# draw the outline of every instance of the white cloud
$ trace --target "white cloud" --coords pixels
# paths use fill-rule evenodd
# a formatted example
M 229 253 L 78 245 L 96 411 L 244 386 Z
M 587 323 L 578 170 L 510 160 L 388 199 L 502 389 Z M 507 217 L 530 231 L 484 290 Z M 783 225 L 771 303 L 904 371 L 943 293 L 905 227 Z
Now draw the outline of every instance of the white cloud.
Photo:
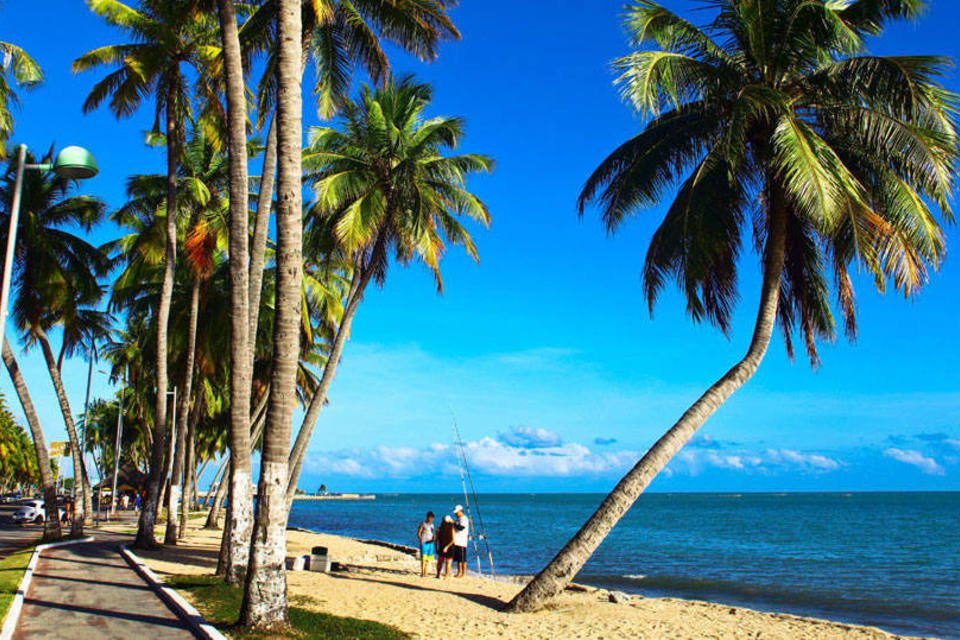
M 884 455 L 893 459 L 916 467 L 921 470 L 924 474 L 941 476 L 945 475 L 945 470 L 936 460 L 931 457 L 924 456 L 920 451 L 914 450 L 904 450 L 897 448 L 889 448 L 884 451 Z
M 594 452 L 582 444 L 573 443 L 531 447 L 525 441 L 515 444 L 504 442 L 503 438 L 486 437 L 465 443 L 466 455 L 472 470 L 476 473 L 500 476 L 555 477 L 624 473 L 639 457 L 636 451 Z M 332 472 L 353 477 L 372 478 L 390 477 L 401 478 L 416 477 L 439 473 L 450 475 L 457 474 L 457 453 L 451 445 L 436 443 L 421 448 L 379 446 L 367 449 L 353 449 L 334 452 L 310 453 L 305 464 L 311 472 Z
M 522 426 L 514 427 L 508 432 L 499 434 L 497 440 L 509 446 L 524 448 L 537 448 L 558 447 L 562 445 L 562 440 L 558 433 L 542 428 Z
M 798 471 L 808 473 L 823 473 L 836 470 L 843 466 L 844 462 L 816 453 L 805 453 L 788 449 L 768 449 L 762 452 L 743 449 L 731 451 L 716 449 L 714 441 L 707 441 L 704 447 L 694 444 L 682 450 L 670 464 L 668 468 L 671 474 L 677 473 L 695 476 L 709 469 L 722 469 L 750 473 L 770 473 L 784 471 Z

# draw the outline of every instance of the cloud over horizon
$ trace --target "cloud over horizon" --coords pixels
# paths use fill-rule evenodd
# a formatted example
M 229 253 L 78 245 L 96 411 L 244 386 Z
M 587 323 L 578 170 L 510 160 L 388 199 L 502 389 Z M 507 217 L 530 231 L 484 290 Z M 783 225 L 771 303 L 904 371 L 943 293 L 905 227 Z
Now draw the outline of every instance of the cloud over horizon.
M 926 456 L 921 452 L 916 450 L 905 450 L 891 447 L 884 450 L 884 456 L 915 467 L 927 475 L 942 476 L 946 475 L 946 471 L 934 458 Z

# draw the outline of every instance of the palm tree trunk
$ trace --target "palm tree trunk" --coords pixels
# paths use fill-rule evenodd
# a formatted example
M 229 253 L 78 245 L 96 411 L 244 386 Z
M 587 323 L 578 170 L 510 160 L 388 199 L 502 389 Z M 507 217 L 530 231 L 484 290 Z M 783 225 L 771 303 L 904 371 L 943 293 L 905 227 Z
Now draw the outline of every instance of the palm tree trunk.
M 290 470 L 286 493 L 288 512 L 294 498 L 302 466 L 315 425 L 325 403 L 329 388 L 335 376 L 345 344 L 350 335 L 353 320 L 373 272 L 372 268 L 360 268 L 359 266 L 355 268 L 343 315 L 335 335 L 331 351 L 324 366 L 323 373 L 306 412 L 289 457 Z
M 227 477 L 229 461 L 229 453 L 215 477 L 220 479 L 210 507 L 204 528 L 209 529 L 220 529 L 219 520 L 223 502 L 225 498 L 228 484 Z
M 186 466 L 187 433 L 191 422 L 189 413 L 195 361 L 201 281 L 196 276 L 192 284 L 186 349 L 182 387 L 175 410 L 178 416 L 176 432 L 174 436 L 176 440 L 175 453 L 170 478 L 169 499 L 164 544 L 176 545 L 179 536 L 178 513 L 178 503 L 181 497 L 181 482 Z
M 286 626 L 288 622 L 285 567 L 286 545 L 286 487 L 288 480 L 288 462 L 293 412 L 296 406 L 296 377 L 299 358 L 302 269 L 302 111 L 301 78 L 301 2 L 297 0 L 278 0 L 278 63 L 277 130 L 278 136 L 276 312 L 270 398 L 262 452 L 256 513 L 240 620 L 241 624 L 263 630 Z
M 40 480 L 43 489 L 45 504 L 45 513 L 43 542 L 52 542 L 60 539 L 62 535 L 57 504 L 57 491 L 51 467 L 49 454 L 40 423 L 26 384 L 8 341 L 3 337 L 2 357 L 18 396 L 32 435 Z
M 782 195 L 774 184 L 770 186 L 768 206 L 769 225 L 764 257 L 763 282 L 759 308 L 751 343 L 744 357 L 711 386 L 647 452 L 606 497 L 597 510 L 556 556 L 507 606 L 508 612 L 534 612 L 565 589 L 613 528 L 655 477 L 717 409 L 756 372 L 767 350 L 776 320 L 781 278 L 784 265 L 786 237 L 786 214 Z
M 149 549 L 156 547 L 155 531 L 156 517 L 163 480 L 166 437 L 167 407 L 166 401 L 168 384 L 167 368 L 167 342 L 169 318 L 176 266 L 177 236 L 176 218 L 177 214 L 177 167 L 179 156 L 179 132 L 176 109 L 178 78 L 174 77 L 169 80 L 166 99 L 167 171 L 167 186 L 165 256 L 165 270 L 157 310 L 155 431 L 147 484 L 146 498 L 140 515 L 134 548 Z
M 274 184 L 277 162 L 277 141 L 276 118 L 273 117 L 269 126 L 261 175 L 260 190 L 258 194 L 257 207 L 253 237 L 250 252 L 249 311 L 249 356 L 252 368 L 255 357 L 256 343 L 259 324 L 259 317 L 265 262 L 265 253 L 268 236 L 270 215 L 272 207 Z
M 230 224 L 229 245 L 231 318 L 230 353 L 230 447 L 231 452 L 229 505 L 231 517 L 229 558 L 225 574 L 226 583 L 240 585 L 246 573 L 253 507 L 251 484 L 250 444 L 249 439 L 252 360 L 249 355 L 249 225 L 246 129 L 247 116 L 243 68 L 234 1 L 218 0 L 219 18 L 223 47 L 228 123 Z
M 199 408 L 201 404 L 198 400 L 195 404 L 194 410 L 190 412 L 187 436 L 187 446 L 185 463 L 183 471 L 183 496 L 177 533 L 177 539 L 182 539 L 186 536 L 186 532 L 189 515 L 195 499 L 196 477 L 196 428 L 199 417 Z M 200 472 L 206 467 L 207 462 L 204 462 Z
M 74 518 L 71 528 L 71 535 L 82 536 L 86 519 L 92 514 L 92 490 L 86 468 L 83 453 L 83 443 L 79 438 L 70 405 L 50 342 L 44 331 L 37 326 L 34 331 L 40 344 L 55 391 L 63 417 L 70 444 L 74 470 L 75 483 L 79 483 L 80 499 L 79 503 L 82 508 L 74 510 Z
M 228 483 L 221 477 L 205 526 L 209 529 L 218 529 L 220 513 L 226 494 Z M 253 447 L 260 438 L 265 418 L 266 406 L 269 395 L 269 389 L 263 396 L 253 417 L 253 422 L 251 434 L 251 441 Z M 217 575 L 224 575 L 227 560 L 226 553 L 228 544 L 222 539 L 220 559 L 218 561 Z M 224 465 L 229 465 L 229 456 L 224 462 Z M 219 476 L 223 471 L 223 465 L 217 474 Z

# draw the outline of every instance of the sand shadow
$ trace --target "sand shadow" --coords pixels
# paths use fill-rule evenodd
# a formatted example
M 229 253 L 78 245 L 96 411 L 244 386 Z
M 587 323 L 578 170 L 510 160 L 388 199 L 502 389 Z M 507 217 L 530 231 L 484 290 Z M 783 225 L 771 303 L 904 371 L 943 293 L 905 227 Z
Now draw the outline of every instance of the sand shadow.
M 442 593 L 453 595 L 497 611 L 502 611 L 507 603 L 498 598 L 484 595 L 430 587 L 359 575 L 351 575 L 347 573 L 331 573 L 331 577 L 350 580 L 362 580 L 405 589 L 409 590 Z M 427 580 L 432 579 L 428 576 Z

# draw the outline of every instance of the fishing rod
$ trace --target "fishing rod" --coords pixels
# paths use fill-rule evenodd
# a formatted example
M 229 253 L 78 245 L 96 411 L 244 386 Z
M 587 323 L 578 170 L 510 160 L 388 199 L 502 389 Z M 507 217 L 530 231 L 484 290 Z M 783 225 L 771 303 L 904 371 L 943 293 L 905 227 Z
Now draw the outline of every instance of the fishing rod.
M 453 423 L 455 442 L 459 450 L 458 467 L 461 459 L 462 463 L 460 470 L 461 479 L 468 513 L 470 509 L 470 500 L 467 494 L 467 484 L 473 497 L 473 502 L 476 508 L 477 522 L 479 526 L 479 536 L 474 536 L 474 548 L 478 566 L 478 573 L 482 574 L 480 552 L 477 539 L 483 540 L 484 545 L 490 569 L 490 575 L 495 576 L 494 564 L 477 495 L 467 459 L 463 443 L 455 417 Z

